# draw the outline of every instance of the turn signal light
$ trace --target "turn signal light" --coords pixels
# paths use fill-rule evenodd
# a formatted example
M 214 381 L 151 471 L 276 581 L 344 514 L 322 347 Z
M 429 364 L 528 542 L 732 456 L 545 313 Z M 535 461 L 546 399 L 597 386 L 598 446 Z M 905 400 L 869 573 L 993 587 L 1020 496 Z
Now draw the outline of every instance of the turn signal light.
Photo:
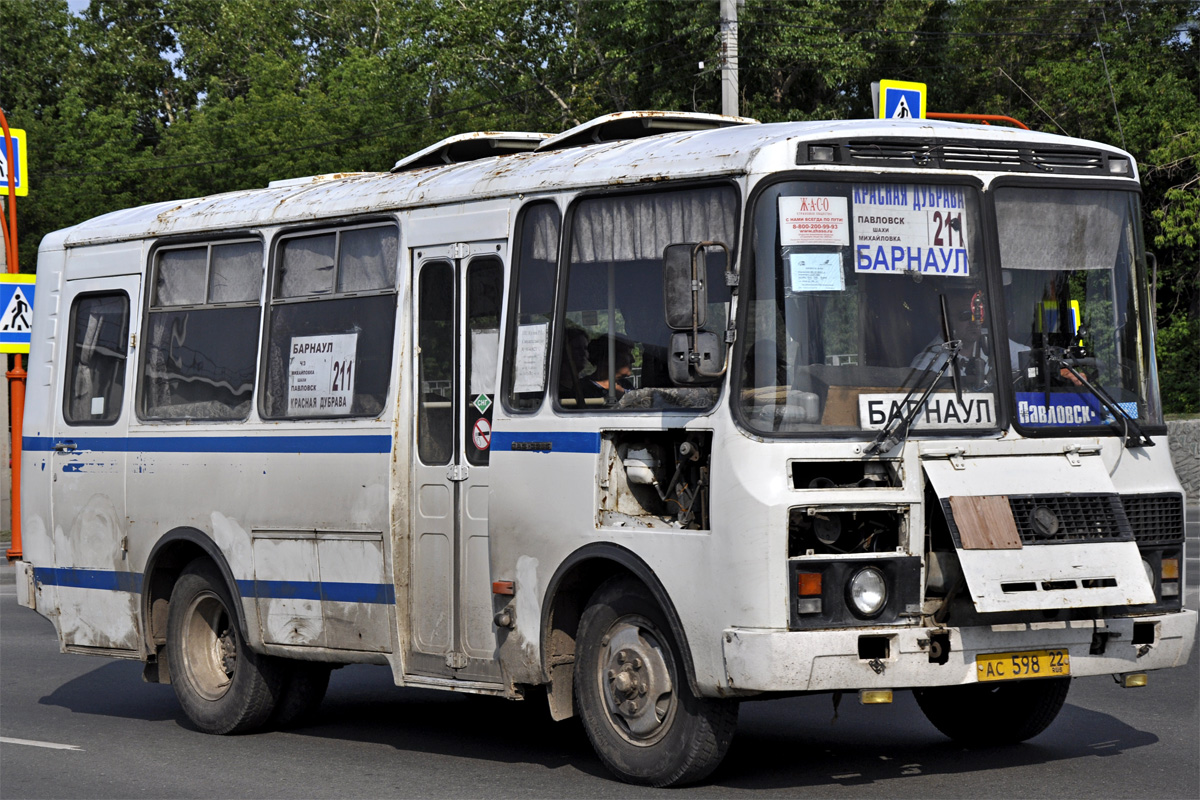
M 798 573 L 798 590 L 800 596 L 820 596 L 822 593 L 822 573 Z
M 893 702 L 893 690 L 878 690 L 860 690 L 859 695 L 860 703 L 864 705 L 871 704 L 889 704 Z
M 1162 562 L 1161 574 L 1163 579 L 1170 580 L 1177 580 L 1179 577 L 1179 562 L 1177 558 L 1164 558 Z

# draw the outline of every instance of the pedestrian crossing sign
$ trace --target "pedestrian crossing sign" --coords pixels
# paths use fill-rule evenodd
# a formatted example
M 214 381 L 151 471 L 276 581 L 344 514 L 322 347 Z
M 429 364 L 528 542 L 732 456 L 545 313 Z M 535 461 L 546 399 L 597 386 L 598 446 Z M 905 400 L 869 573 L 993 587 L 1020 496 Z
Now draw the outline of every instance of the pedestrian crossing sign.
M 883 80 L 879 82 L 879 101 L 877 106 L 880 119 L 923 119 L 926 115 L 925 99 L 926 95 L 926 84 L 900 81 Z
M 28 176 L 28 159 L 25 131 L 21 129 L 9 128 L 13 150 L 12 159 L 9 158 L 9 151 L 6 145 L 2 130 L 0 130 L 0 197 L 9 194 L 8 186 L 9 172 L 13 180 L 16 196 L 28 196 L 29 183 Z
M 29 353 L 32 328 L 32 312 L 35 296 L 35 275 L 21 274 L 0 274 L 0 308 L 3 312 L 0 316 L 0 353 Z

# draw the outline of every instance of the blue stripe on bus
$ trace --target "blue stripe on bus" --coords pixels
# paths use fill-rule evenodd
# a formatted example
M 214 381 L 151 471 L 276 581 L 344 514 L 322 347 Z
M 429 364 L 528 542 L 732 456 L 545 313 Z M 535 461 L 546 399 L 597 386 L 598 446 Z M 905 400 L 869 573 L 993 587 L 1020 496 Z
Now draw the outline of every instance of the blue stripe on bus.
M 237 584 L 241 597 L 272 599 L 296 599 L 370 604 L 395 604 L 394 586 L 387 584 L 336 582 L 238 580 Z M 120 572 L 109 570 L 74 568 L 34 567 L 34 580 L 42 585 L 135 593 L 142 593 L 144 576 L 140 573 Z
M 74 452 L 163 453 L 285 453 L 308 454 L 386 454 L 391 452 L 392 440 L 391 435 L 321 435 L 299 436 L 192 436 L 143 437 L 23 437 L 22 446 L 25 451 L 53 452 L 56 442 L 69 441 L 76 445 Z
M 395 604 L 394 586 L 387 584 L 378 584 L 335 582 L 242 580 L 237 582 L 241 597 L 268 599 L 291 599 L 372 604 Z
M 45 585 L 138 593 L 142 591 L 143 575 L 139 573 L 120 572 L 109 570 L 70 568 L 35 567 L 33 571 L 35 582 Z
M 599 432 L 493 432 L 490 449 L 494 452 L 501 450 L 510 451 L 587 453 L 592 454 L 600 452 L 601 438 Z

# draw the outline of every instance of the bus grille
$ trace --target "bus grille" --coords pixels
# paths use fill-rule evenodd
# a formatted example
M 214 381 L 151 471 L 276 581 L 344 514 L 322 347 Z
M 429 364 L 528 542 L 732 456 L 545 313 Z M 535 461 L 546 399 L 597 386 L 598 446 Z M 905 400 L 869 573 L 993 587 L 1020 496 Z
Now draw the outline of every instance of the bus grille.
M 912 167 L 1063 174 L 1110 174 L 1109 160 L 1125 160 L 1123 156 L 1094 148 L 1027 144 L 1002 145 L 994 142 L 953 142 L 931 139 L 896 139 L 876 140 L 850 139 L 839 142 L 801 143 L 797 156 L 798 163 L 807 163 L 807 149 L 813 146 L 833 148 L 833 162 L 847 165 Z M 1119 175 L 1132 175 L 1127 169 Z
M 1162 545 L 1182 542 L 1185 535 L 1183 497 L 1177 493 L 1164 493 L 1160 494 L 1146 494 L 1124 495 L 1121 498 L 1124 510 L 1136 540 L 1141 545 Z
M 1009 496 L 1009 502 L 1022 544 L 1027 545 L 1134 540 L 1133 530 L 1122 506 L 1122 498 L 1115 494 L 1073 494 L 1069 495 L 1027 496 Z M 1052 533 L 1045 524 L 1039 526 L 1035 521 L 1038 508 L 1049 509 L 1057 523 Z

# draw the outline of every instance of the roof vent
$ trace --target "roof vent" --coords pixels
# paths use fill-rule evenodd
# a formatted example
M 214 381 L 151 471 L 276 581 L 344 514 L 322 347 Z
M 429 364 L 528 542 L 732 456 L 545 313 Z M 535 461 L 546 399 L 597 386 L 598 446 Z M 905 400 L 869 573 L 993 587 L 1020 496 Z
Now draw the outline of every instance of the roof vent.
M 397 162 L 392 169 L 392 173 L 421 168 L 473 161 L 484 158 L 532 151 L 542 142 L 551 138 L 550 134 L 522 132 L 474 132 L 451 136 L 406 157 Z
M 705 130 L 749 124 L 757 124 L 757 120 L 750 118 L 700 113 L 652 111 L 628 111 L 614 113 L 597 118 L 547 139 L 536 147 L 539 152 L 607 142 L 632 139 L 672 132 Z

